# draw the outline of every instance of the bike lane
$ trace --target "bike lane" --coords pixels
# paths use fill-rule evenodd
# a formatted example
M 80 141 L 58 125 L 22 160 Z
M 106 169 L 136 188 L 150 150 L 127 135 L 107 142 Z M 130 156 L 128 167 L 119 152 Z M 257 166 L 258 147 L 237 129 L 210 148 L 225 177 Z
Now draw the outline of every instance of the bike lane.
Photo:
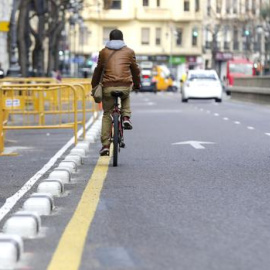
M 180 104 L 177 99 L 163 99 L 162 96 L 139 95 L 133 99 L 133 118 L 134 130 L 129 134 L 125 132 L 127 148 L 120 153 L 119 168 L 110 167 L 101 194 L 100 201 L 87 238 L 80 269 L 227 269 L 267 269 L 270 263 L 268 254 L 270 241 L 268 196 L 269 192 L 268 179 L 270 171 L 268 164 L 269 155 L 267 138 L 260 132 L 248 132 L 242 126 L 227 122 L 214 115 L 202 113 L 191 104 Z M 196 149 L 191 144 L 180 145 L 172 143 L 192 141 L 213 142 L 202 149 Z

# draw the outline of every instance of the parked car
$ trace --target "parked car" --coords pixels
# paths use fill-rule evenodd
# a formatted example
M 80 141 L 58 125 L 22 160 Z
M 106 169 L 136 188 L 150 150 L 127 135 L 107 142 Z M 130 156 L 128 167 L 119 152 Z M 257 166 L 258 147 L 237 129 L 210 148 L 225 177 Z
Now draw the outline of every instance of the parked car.
M 177 86 L 173 76 L 170 71 L 168 67 L 165 65 L 156 65 L 155 67 L 154 65 L 153 71 L 154 77 L 156 81 L 156 85 L 157 91 L 169 91 L 176 92 L 177 90 Z
M 152 70 L 146 69 L 142 69 L 141 72 L 141 86 L 140 91 L 143 92 L 151 92 L 156 93 L 157 91 L 156 85 L 156 81 L 153 75 Z
M 188 102 L 189 99 L 215 99 L 216 102 L 222 102 L 222 85 L 220 80 L 215 70 L 189 70 L 188 73 L 187 78 L 185 82 L 183 82 L 183 87 L 181 92 L 182 96 L 182 102 Z

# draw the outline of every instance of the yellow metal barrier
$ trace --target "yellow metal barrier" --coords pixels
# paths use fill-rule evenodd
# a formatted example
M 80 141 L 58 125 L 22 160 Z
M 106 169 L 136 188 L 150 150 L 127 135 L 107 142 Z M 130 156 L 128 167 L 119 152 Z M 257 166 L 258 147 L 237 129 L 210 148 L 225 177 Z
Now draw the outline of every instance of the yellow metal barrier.
M 70 128 L 74 129 L 75 145 L 78 140 L 77 136 L 78 124 L 81 124 L 83 128 L 83 137 L 85 137 L 86 107 L 86 100 L 87 94 L 84 86 L 80 84 L 65 83 L 55 84 L 50 83 L 46 84 L 41 83 L 35 84 L 12 84 L 6 85 L 0 85 L 0 156 L 4 149 L 4 130 L 23 129 L 41 129 Z M 28 125 L 25 125 L 25 121 L 22 125 L 4 125 L 4 116 L 7 112 L 13 115 L 20 114 L 28 117 Z M 53 115 L 58 116 L 59 124 L 49 125 L 45 124 L 45 115 Z M 73 113 L 73 122 L 62 124 L 62 115 L 69 115 Z M 30 121 L 30 116 L 34 117 L 38 116 L 38 125 L 29 125 Z M 78 121 L 78 113 L 82 112 L 82 120 Z M 79 105 L 81 105 L 81 109 L 79 109 Z M 48 94 L 51 99 L 48 99 Z
M 4 114 L 3 101 L 2 103 L 3 97 L 3 93 L 4 92 L 0 91 L 0 155 L 4 150 L 4 132 L 3 128 L 4 124 Z

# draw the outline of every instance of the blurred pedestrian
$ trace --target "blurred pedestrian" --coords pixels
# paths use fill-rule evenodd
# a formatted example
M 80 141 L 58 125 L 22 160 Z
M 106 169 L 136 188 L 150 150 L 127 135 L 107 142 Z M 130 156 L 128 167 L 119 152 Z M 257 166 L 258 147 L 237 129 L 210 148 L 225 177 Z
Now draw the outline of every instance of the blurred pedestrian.
M 62 78 L 60 70 L 53 69 L 51 73 L 52 73 L 52 78 L 54 78 L 57 82 L 61 82 L 62 80 Z
M 114 106 L 114 97 L 111 96 L 111 92 L 116 91 L 122 91 L 123 95 L 121 98 L 121 109 L 123 120 L 123 125 L 124 129 L 132 129 L 132 125 L 130 121 L 131 112 L 130 107 L 130 91 L 133 89 L 140 89 L 140 70 L 137 63 L 134 51 L 126 46 L 123 40 L 123 34 L 119 29 L 115 29 L 110 32 L 109 38 L 111 39 L 99 53 L 98 62 L 94 72 L 91 84 L 92 84 L 92 89 L 99 84 L 103 68 L 106 62 L 105 70 L 102 82 L 103 86 L 103 96 L 102 101 L 104 113 L 103 112 L 101 139 L 102 147 L 100 151 L 100 155 L 103 156 L 109 155 L 111 128 L 112 123 L 111 116 Z
M 57 82 L 61 82 L 62 80 L 62 76 L 60 70 L 57 70 L 56 73 L 56 78 Z
M 3 79 L 5 76 L 3 68 L 2 70 L 2 65 L 0 62 L 0 79 Z

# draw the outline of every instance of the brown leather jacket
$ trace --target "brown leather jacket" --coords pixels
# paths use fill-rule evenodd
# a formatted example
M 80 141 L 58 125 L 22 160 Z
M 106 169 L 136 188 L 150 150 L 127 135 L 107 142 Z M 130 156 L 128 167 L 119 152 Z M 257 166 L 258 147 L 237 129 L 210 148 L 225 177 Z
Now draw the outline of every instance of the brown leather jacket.
M 117 86 L 126 86 L 128 87 L 133 85 L 133 89 L 140 89 L 140 70 L 137 64 L 134 51 L 126 46 L 121 47 L 123 48 L 117 50 L 112 56 L 106 66 L 102 82 L 104 87 Z M 100 79 L 104 64 L 111 54 L 115 49 L 111 49 L 106 47 L 100 51 L 97 66 L 95 69 L 92 79 L 91 85 L 94 87 L 98 84 Z

